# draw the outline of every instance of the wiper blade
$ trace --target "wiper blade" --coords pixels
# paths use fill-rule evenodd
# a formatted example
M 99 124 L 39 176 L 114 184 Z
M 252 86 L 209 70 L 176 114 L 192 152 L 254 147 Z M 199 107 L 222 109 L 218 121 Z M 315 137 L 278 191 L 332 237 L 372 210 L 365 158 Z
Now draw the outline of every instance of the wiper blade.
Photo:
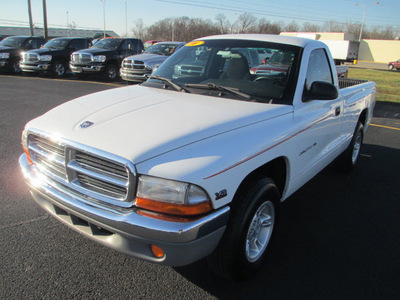
M 165 82 L 170 86 L 172 87 L 177 91 L 181 92 L 183 91 L 187 93 L 189 93 L 191 92 L 176 83 L 174 83 L 171 79 L 164 77 L 162 77 L 158 75 L 146 75 L 146 77 L 152 79 L 156 79 Z
M 217 85 L 213 83 L 209 83 L 205 84 L 185 84 L 186 87 L 189 87 L 203 89 L 217 90 L 222 91 L 227 91 L 246 99 L 248 99 L 249 100 L 253 98 L 249 95 L 242 92 L 237 88 L 234 88 L 225 86 Z

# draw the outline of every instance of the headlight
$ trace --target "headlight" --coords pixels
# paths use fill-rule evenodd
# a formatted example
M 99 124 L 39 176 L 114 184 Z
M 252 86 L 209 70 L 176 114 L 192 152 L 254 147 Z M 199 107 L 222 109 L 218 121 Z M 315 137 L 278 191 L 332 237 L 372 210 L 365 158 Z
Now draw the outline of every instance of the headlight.
M 10 53 L 0 53 L 0 58 L 3 59 L 8 59 L 10 55 Z
M 94 56 L 93 58 L 93 62 L 105 62 L 106 60 L 106 56 L 102 55 L 98 55 L 100 56 Z
M 51 61 L 52 59 L 52 55 L 41 55 L 40 57 L 39 55 L 39 60 L 42 61 Z
M 146 68 L 147 70 L 154 71 L 161 65 L 159 64 L 153 64 L 155 65 L 149 64 L 151 65 L 147 65 Z
M 196 215 L 206 213 L 212 209 L 209 197 L 203 189 L 195 185 L 187 183 L 164 179 L 143 175 L 139 177 L 138 188 L 136 202 L 136 206 L 142 208 L 158 212 L 176 215 Z

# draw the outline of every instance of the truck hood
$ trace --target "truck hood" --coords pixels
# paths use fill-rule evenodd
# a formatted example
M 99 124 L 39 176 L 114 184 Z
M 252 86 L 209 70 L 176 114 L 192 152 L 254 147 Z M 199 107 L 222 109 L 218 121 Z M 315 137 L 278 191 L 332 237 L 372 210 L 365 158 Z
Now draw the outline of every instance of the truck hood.
M 156 54 L 148 54 L 144 53 L 146 54 L 141 54 L 135 55 L 128 57 L 129 59 L 138 60 L 142 61 L 148 64 L 160 64 L 166 60 L 169 56 L 165 56 Z
M 41 55 L 46 55 L 50 54 L 51 55 L 55 55 L 60 54 L 64 52 L 64 49 L 59 49 L 43 48 L 39 48 L 41 49 L 36 49 L 28 51 L 31 53 L 35 53 Z
M 109 90 L 84 96 L 68 102 L 57 107 L 28 123 L 26 128 L 33 128 L 108 152 L 138 163 L 181 147 L 243 127 L 293 112 L 293 107 L 288 105 L 265 104 L 192 94 L 148 87 L 136 86 L 127 87 Z M 86 122 L 92 122 L 91 126 L 82 129 L 82 124 L 91 124 Z
M 14 52 L 18 50 L 17 48 L 13 47 L 4 46 L 0 46 L 0 52 Z
M 74 52 L 75 53 L 89 53 L 93 55 L 98 55 L 109 54 L 113 52 L 116 52 L 116 50 L 100 48 L 87 48 L 89 49 L 85 49 Z

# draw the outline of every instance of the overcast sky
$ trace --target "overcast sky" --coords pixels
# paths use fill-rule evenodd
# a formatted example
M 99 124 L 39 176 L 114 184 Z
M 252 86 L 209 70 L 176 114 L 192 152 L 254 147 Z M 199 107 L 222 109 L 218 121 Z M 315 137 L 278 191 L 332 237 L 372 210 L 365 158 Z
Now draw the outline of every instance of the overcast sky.
M 80 28 L 97 29 L 102 30 L 104 25 L 103 4 L 105 8 L 105 24 L 107 30 L 113 30 L 120 35 L 125 35 L 127 27 L 130 34 L 130 29 L 133 25 L 135 20 L 142 19 L 147 26 L 163 18 L 187 16 L 193 18 L 199 18 L 215 20 L 215 16 L 220 13 L 224 13 L 232 23 L 243 13 L 250 13 L 259 18 L 265 18 L 273 22 L 281 21 L 287 24 L 295 20 L 300 24 L 304 22 L 313 22 L 320 25 L 325 21 L 333 20 L 339 22 L 353 21 L 361 23 L 365 12 L 365 24 L 370 27 L 375 26 L 383 27 L 392 26 L 400 35 L 400 0 L 389 0 L 376 2 L 372 1 L 330 0 L 252 0 L 248 1 L 242 0 L 105 0 L 105 4 L 100 0 L 46 0 L 49 27 L 65 27 L 69 23 L 73 22 Z M 0 26 L 28 26 L 27 0 L 0 0 Z M 37 25 L 42 26 L 43 22 L 43 0 L 31 0 L 33 20 Z

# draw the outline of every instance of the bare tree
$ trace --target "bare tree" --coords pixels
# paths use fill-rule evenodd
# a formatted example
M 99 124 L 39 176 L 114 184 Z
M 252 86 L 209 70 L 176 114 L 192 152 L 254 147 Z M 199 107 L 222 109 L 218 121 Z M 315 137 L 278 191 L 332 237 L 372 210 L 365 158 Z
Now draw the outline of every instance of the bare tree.
M 220 13 L 215 16 L 216 21 L 218 28 L 219 26 L 220 32 L 221 34 L 225 34 L 229 32 L 229 30 L 231 27 L 231 25 L 229 21 L 226 16 L 222 13 Z
M 337 22 L 333 20 L 327 22 L 325 22 L 323 26 L 323 27 L 325 31 L 334 32 L 344 32 L 345 30 L 345 25 L 342 23 Z
M 134 27 L 131 28 L 131 30 L 134 36 L 142 40 L 145 40 L 147 35 L 147 30 L 144 24 L 144 23 L 143 19 L 138 19 L 134 21 Z
M 251 29 L 255 24 L 257 20 L 257 18 L 251 14 L 247 13 L 244 13 L 240 15 L 236 23 L 237 23 L 238 31 L 240 33 L 247 33 L 251 31 Z
M 318 32 L 320 31 L 320 27 L 317 25 L 309 22 L 305 22 L 304 24 L 303 22 L 302 31 L 305 32 Z
M 284 26 L 284 31 L 291 32 L 298 32 L 300 28 L 299 24 L 295 21 L 292 21 L 292 22 Z

